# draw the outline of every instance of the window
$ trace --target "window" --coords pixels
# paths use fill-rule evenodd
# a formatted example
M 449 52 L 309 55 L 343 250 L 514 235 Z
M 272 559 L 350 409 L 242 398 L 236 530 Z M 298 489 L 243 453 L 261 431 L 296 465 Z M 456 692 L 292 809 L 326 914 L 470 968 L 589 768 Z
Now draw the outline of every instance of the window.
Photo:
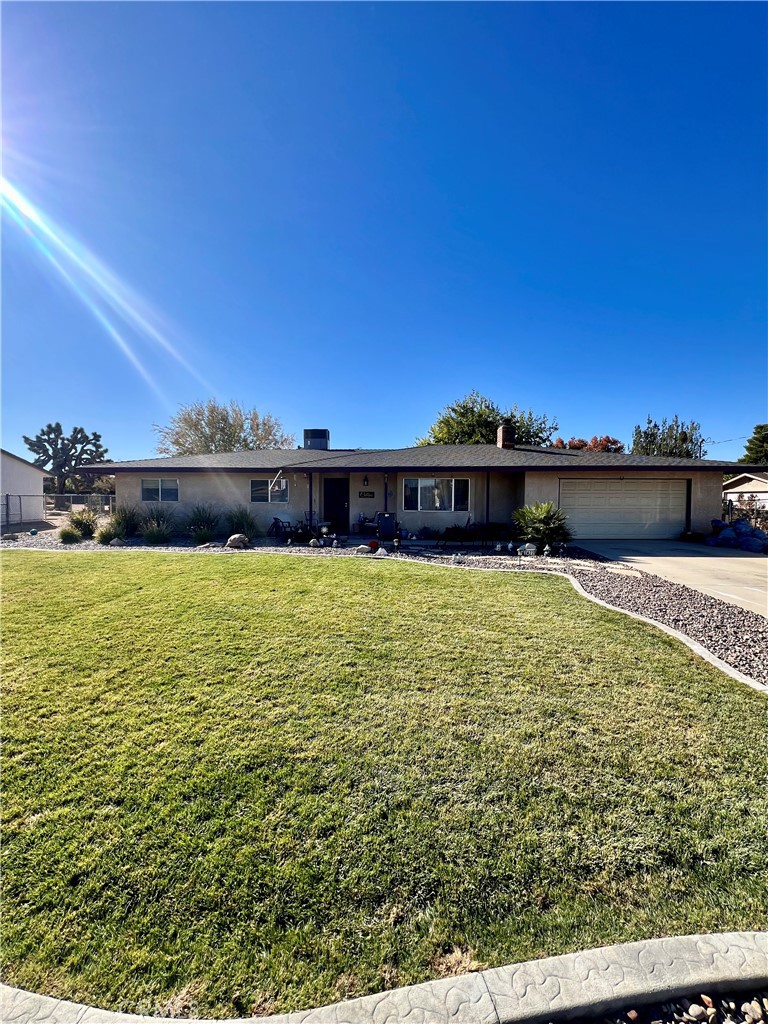
M 469 479 L 463 478 L 405 478 L 404 482 L 403 499 L 403 509 L 407 511 L 469 511 Z
M 289 500 L 289 493 L 288 480 L 284 478 L 279 478 L 273 481 L 266 479 L 257 479 L 251 480 L 251 502 L 287 503 Z
M 159 479 L 142 479 L 141 484 L 141 500 L 149 502 L 179 501 L 179 496 L 178 479 L 161 478 Z

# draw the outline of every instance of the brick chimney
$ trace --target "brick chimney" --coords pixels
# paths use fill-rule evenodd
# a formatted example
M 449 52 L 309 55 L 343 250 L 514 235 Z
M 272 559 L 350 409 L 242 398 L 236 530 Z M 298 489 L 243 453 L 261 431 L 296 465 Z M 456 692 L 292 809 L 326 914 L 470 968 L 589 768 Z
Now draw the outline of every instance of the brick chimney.
M 497 445 L 499 448 L 508 449 L 514 448 L 515 444 L 515 434 L 516 436 L 515 426 L 509 422 L 504 422 L 498 427 L 497 434 Z

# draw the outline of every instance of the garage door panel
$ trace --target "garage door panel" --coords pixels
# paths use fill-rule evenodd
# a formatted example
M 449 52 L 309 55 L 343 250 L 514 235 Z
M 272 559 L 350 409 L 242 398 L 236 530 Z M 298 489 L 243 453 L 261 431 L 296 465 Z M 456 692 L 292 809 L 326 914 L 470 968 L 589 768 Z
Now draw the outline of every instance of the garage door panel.
M 686 504 L 686 480 L 621 480 L 589 479 L 573 480 L 561 479 L 560 484 L 560 506 L 568 513 L 570 527 L 578 538 L 637 538 L 660 539 L 677 537 L 685 526 Z

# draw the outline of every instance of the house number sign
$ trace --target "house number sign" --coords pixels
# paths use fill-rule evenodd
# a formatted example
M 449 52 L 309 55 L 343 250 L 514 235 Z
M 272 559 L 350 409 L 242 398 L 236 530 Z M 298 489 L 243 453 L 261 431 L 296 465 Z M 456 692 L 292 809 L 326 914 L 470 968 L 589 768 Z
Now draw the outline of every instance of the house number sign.
M 359 498 L 375 498 L 375 491 L 359 491 L 358 494 Z

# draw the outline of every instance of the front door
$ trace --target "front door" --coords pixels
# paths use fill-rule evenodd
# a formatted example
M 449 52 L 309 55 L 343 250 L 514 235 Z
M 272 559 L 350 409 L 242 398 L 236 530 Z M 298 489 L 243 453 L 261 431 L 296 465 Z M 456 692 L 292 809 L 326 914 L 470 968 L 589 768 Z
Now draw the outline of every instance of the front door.
M 330 523 L 329 530 L 333 533 L 348 534 L 350 526 L 349 521 L 349 480 L 338 478 L 325 478 L 323 492 L 323 519 Z

